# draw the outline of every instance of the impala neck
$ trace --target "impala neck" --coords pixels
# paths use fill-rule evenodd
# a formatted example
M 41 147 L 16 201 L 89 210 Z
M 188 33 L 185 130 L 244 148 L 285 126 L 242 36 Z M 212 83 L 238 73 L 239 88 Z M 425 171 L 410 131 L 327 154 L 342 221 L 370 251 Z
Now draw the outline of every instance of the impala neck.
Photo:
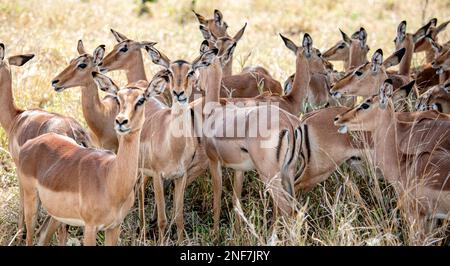
M 373 135 L 375 154 L 375 165 L 379 167 L 388 181 L 393 182 L 399 181 L 401 174 L 400 166 L 399 162 L 400 158 L 398 153 L 396 137 L 397 127 L 393 104 L 390 99 L 388 105 L 384 110 L 380 109 L 376 118 L 377 123 Z
M 113 165 L 115 166 L 110 169 L 115 172 L 111 177 L 107 179 L 107 184 L 111 198 L 118 203 L 123 202 L 129 197 L 133 190 L 138 178 L 138 163 L 140 139 L 141 129 L 138 129 L 123 136 L 119 136 L 119 145 L 117 155 Z
M 425 57 L 426 63 L 432 63 L 435 57 L 435 53 L 433 49 L 432 48 L 425 50 Z
M 128 83 L 136 82 L 140 80 L 147 80 L 141 50 L 137 50 L 133 59 L 132 62 L 129 63 L 127 68 L 125 69 Z
M 357 67 L 367 62 L 368 61 L 366 55 L 366 54 L 359 45 L 357 46 L 353 46 L 353 44 L 350 48 L 349 61 L 348 65 L 347 63 L 348 69 L 349 69 L 353 67 Z
M 0 111 L 0 123 L 7 133 L 11 124 L 14 119 L 18 114 L 21 110 L 17 108 L 14 102 L 13 94 L 12 89 L 12 84 L 11 73 L 2 73 L 0 77 L 0 105 L 1 103 Z M 5 72 L 9 72 L 5 67 L 0 71 Z
M 232 71 L 233 57 L 231 56 L 229 60 L 225 65 L 223 68 L 223 77 L 230 76 L 232 75 Z
M 215 58 L 214 61 L 207 69 L 205 77 L 206 81 L 205 104 L 214 102 L 218 103 L 220 99 L 220 91 L 222 78 L 223 74 L 221 65 L 220 60 L 219 58 Z
M 399 65 L 399 74 L 408 76 L 410 71 L 411 64 L 414 47 L 413 43 L 412 36 L 406 40 L 405 39 L 405 43 L 403 46 L 406 50 L 404 55 Z
M 105 107 L 102 102 L 98 93 L 98 89 L 93 79 L 91 79 L 86 85 L 82 87 L 82 98 L 81 98 L 83 114 L 87 123 L 89 127 L 94 133 L 97 136 L 101 136 L 102 126 L 107 125 L 108 122 L 113 123 L 113 121 L 109 121 L 105 111 Z
M 346 60 L 343 60 L 344 71 L 346 72 L 347 71 L 350 69 L 350 61 L 348 57 Z
M 290 99 L 292 103 L 293 108 L 292 113 L 296 115 L 299 114 L 306 99 L 307 88 L 308 88 L 310 82 L 311 76 L 309 69 L 309 65 L 308 60 L 302 55 L 297 57 L 296 62 L 296 70 L 292 87 L 292 89 L 286 96 L 286 98 Z

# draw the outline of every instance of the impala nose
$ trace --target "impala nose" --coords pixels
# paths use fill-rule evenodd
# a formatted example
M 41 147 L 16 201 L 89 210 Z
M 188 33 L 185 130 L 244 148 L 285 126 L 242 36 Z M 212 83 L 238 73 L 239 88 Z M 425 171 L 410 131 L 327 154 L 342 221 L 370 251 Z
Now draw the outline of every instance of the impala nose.
M 122 119 L 124 120 L 120 119 L 116 119 L 115 121 L 117 125 L 122 126 L 122 125 L 126 125 L 128 123 L 128 119 Z
M 55 81 L 54 79 L 51 83 L 54 88 L 60 80 L 56 79 Z

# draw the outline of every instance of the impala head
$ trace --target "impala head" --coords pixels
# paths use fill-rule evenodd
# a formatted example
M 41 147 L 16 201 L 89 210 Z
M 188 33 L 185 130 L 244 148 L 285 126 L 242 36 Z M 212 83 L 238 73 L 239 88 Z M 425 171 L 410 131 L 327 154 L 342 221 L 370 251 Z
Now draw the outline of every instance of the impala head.
M 443 84 L 438 85 L 431 88 L 421 95 L 418 99 L 416 105 L 416 110 L 420 111 L 431 110 L 436 110 L 440 112 L 446 113 L 450 113 L 450 79 Z
M 350 39 L 347 34 L 340 30 L 342 38 L 343 39 L 339 41 L 333 46 L 323 53 L 323 58 L 327 60 L 334 61 L 344 61 L 349 59 L 350 53 L 350 47 L 353 39 L 354 40 L 359 40 L 360 38 L 360 34 L 359 35 L 360 30 L 356 31 L 352 35 Z M 366 45 L 364 49 L 362 51 L 364 55 L 365 56 L 368 52 L 370 49 L 368 45 Z M 362 38 L 364 35 L 361 36 Z
M 437 74 L 441 74 L 445 71 L 446 71 L 450 70 L 450 47 L 448 46 L 444 46 L 440 45 L 429 38 L 429 42 L 430 42 L 432 47 L 435 52 L 435 58 L 432 63 L 432 67 L 435 69 Z
M 207 19 L 203 16 L 197 13 L 193 10 L 194 14 L 196 15 L 197 19 L 201 26 L 205 27 L 211 34 L 217 38 L 224 37 L 229 37 L 227 33 L 227 29 L 228 27 L 227 23 L 223 20 L 223 16 L 221 12 L 218 9 L 214 10 L 214 17 L 211 19 Z
M 381 86 L 379 90 L 379 94 L 370 97 L 366 99 L 359 105 L 335 117 L 334 124 L 339 127 L 338 132 L 344 134 L 350 131 L 373 131 L 377 126 L 378 119 L 375 118 L 379 117 L 379 112 L 387 108 L 390 104 L 392 105 L 391 99 L 393 95 L 393 89 L 392 80 L 386 79 Z
M 200 25 L 199 27 L 202 34 L 210 49 L 217 48 L 218 52 L 217 56 L 220 58 L 222 66 L 224 66 L 231 59 L 238 42 L 242 37 L 246 29 L 247 23 L 232 37 L 229 36 L 217 37 L 206 27 L 204 25 Z M 207 48 L 202 48 L 206 42 L 202 42 L 201 52 Z
M 187 105 L 188 101 L 193 89 L 197 86 L 198 78 L 198 70 L 208 66 L 212 63 L 217 54 L 218 50 L 215 48 L 207 51 L 201 55 L 191 63 L 184 60 L 180 60 L 172 61 L 165 55 L 152 46 L 147 46 L 146 49 L 150 57 L 154 63 L 164 67 L 164 72 L 159 72 L 158 83 L 161 92 L 167 88 L 171 93 L 173 102 L 177 102 L 182 105 Z
M 2 84 L 7 81 L 11 79 L 10 65 L 21 66 L 28 62 L 28 61 L 34 57 L 34 54 L 16 55 L 5 58 L 5 45 L 2 43 L 0 43 L 0 84 Z
M 119 110 L 114 122 L 114 127 L 118 135 L 125 135 L 140 130 L 144 123 L 145 118 L 144 113 L 144 103 L 153 96 L 160 93 L 159 89 L 158 91 L 159 76 L 156 76 L 149 84 L 145 91 L 142 90 L 136 87 L 125 87 L 120 89 L 110 78 L 105 75 L 98 72 L 92 72 L 91 74 L 98 87 L 112 96 L 116 101 Z
M 417 39 L 415 43 L 414 52 L 432 51 L 432 47 L 430 42 L 429 41 L 425 36 L 425 35 L 432 39 L 432 40 L 437 41 L 438 39 L 438 34 L 444 31 L 449 23 L 450 23 L 450 20 L 443 23 L 438 26 L 437 25 L 437 19 L 433 18 L 424 26 L 421 28 L 427 27 L 427 30 L 425 34 L 421 37 Z
M 405 52 L 405 48 L 402 48 L 383 61 L 383 53 L 381 49 L 379 49 L 373 54 L 371 62 L 369 62 L 358 67 L 349 73 L 333 85 L 330 91 L 333 96 L 334 97 L 338 98 L 342 96 L 363 96 L 368 97 L 377 93 L 377 89 L 384 81 L 387 77 L 386 70 L 390 67 L 399 64 Z
M 79 56 L 71 60 L 68 66 L 52 80 L 51 84 L 55 91 L 60 92 L 68 88 L 80 86 L 86 86 L 90 82 L 92 82 L 92 72 L 98 70 L 98 66 L 100 62 L 101 62 L 105 52 L 105 45 L 100 45 L 94 50 L 93 55 L 88 54 L 85 49 L 82 41 L 79 39 L 77 48 Z
M 156 44 L 156 42 L 145 42 L 147 41 L 140 42 L 132 40 L 128 38 L 124 35 L 112 29 L 111 31 L 117 42 L 117 44 L 113 48 L 104 58 L 98 65 L 100 67 L 100 71 L 104 73 L 108 71 L 111 71 L 123 69 L 128 69 L 128 65 L 135 63 L 136 58 L 142 58 L 141 49 L 146 47 L 144 46 L 152 46 Z
M 408 33 L 407 32 L 407 23 L 406 21 L 402 21 L 398 26 L 396 36 L 394 40 L 396 50 L 398 50 L 404 47 L 413 47 L 415 43 L 426 35 L 429 29 L 432 24 L 432 20 L 425 25 L 417 30 L 414 34 Z
M 317 49 L 313 48 L 313 41 L 311 37 L 308 33 L 305 33 L 302 42 L 302 47 L 298 46 L 291 40 L 281 34 L 280 35 L 286 47 L 290 50 L 295 54 L 297 58 L 301 55 L 307 58 L 310 72 L 322 72 L 326 71 L 329 66 L 327 61 L 322 58 L 320 51 Z

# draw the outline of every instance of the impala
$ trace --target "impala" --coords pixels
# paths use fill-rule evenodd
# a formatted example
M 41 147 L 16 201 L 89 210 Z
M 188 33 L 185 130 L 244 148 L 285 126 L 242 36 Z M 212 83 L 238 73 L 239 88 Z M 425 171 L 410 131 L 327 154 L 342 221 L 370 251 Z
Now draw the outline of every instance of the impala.
M 22 66 L 35 56 L 33 54 L 17 55 L 9 57 L 5 59 L 5 45 L 0 42 L 0 96 L 1 106 L 0 123 L 8 137 L 8 146 L 10 154 L 16 165 L 18 165 L 19 159 L 19 151 L 26 141 L 34 138 L 45 133 L 52 132 L 74 139 L 77 144 L 87 147 L 92 146 L 90 136 L 79 123 L 75 119 L 58 114 L 45 111 L 41 109 L 35 109 L 23 110 L 17 107 L 13 98 L 12 81 L 10 66 Z M 19 185 L 21 207 L 19 211 L 18 229 L 23 230 L 24 226 L 22 200 L 23 191 L 21 186 Z
M 383 84 L 384 80 L 388 78 L 386 71 L 389 67 L 398 65 L 405 53 L 405 48 L 402 48 L 383 61 L 383 53 L 381 49 L 379 49 L 372 55 L 372 61 L 364 64 L 358 67 L 334 84 L 330 91 L 334 97 L 339 98 L 342 96 L 358 96 L 369 97 L 377 93 L 376 86 L 380 86 Z M 400 88 L 399 84 L 396 88 Z
M 424 110 L 431 109 L 436 110 L 443 113 L 450 114 L 450 80 L 444 84 L 435 86 L 431 88 L 421 95 L 418 100 L 416 106 L 417 109 L 422 111 Z
M 77 47 L 79 56 L 71 60 L 68 66 L 52 80 L 52 85 L 56 92 L 61 92 L 69 88 L 81 86 L 81 99 L 83 115 L 99 147 L 114 151 L 116 151 L 118 146 L 118 141 L 116 133 L 114 129 L 113 122 L 118 110 L 117 105 L 114 98 L 108 95 L 101 99 L 98 90 L 91 73 L 98 70 L 98 65 L 102 60 L 105 50 L 104 45 L 100 45 L 94 50 L 93 55 L 87 53 L 81 40 L 79 40 Z
M 119 111 L 115 119 L 114 127 L 118 135 L 119 143 L 117 155 L 109 151 L 82 147 L 78 145 L 70 138 L 52 133 L 45 134 L 27 142 L 20 151 L 18 169 L 20 176 L 20 182 L 23 189 L 25 219 L 27 230 L 27 245 L 32 245 L 33 241 L 34 221 L 37 209 L 37 201 L 41 202 L 45 210 L 57 221 L 74 226 L 84 226 L 84 245 L 96 245 L 96 232 L 102 229 L 106 231 L 105 245 L 117 245 L 120 233 L 120 225 L 134 203 L 134 187 L 138 178 L 138 163 L 141 131 L 144 124 L 144 102 L 156 93 L 154 87 L 150 86 L 144 91 L 136 87 L 127 87 L 120 89 L 107 77 L 96 72 L 92 72 L 93 79 L 99 79 L 99 84 L 109 83 L 108 92 L 112 94 Z
M 173 180 L 175 184 L 174 199 L 175 219 L 179 241 L 183 240 L 184 228 L 183 209 L 184 193 L 186 185 L 190 184 L 195 178 L 204 173 L 208 166 L 205 151 L 199 137 L 196 137 L 194 131 L 197 118 L 194 110 L 190 108 L 188 102 L 194 86 L 197 84 L 197 72 L 202 68 L 208 67 L 218 50 L 213 49 L 203 54 L 191 63 L 184 60 L 171 61 L 167 56 L 152 46 L 147 46 L 146 50 L 154 63 L 160 65 L 164 68 L 158 76 L 156 85 L 160 91 L 169 90 L 172 96 L 173 107 L 156 109 L 146 115 L 140 150 L 143 170 L 147 176 L 152 176 L 157 208 L 157 219 L 159 230 L 160 241 L 164 240 L 167 223 L 165 208 L 165 200 L 163 192 L 163 181 Z M 184 134 L 180 136 L 180 129 L 185 129 Z
M 281 84 L 270 76 L 267 71 L 260 67 L 248 67 L 239 74 L 233 75 L 224 75 L 222 79 L 222 84 L 220 94 L 221 97 L 237 98 L 243 98 L 254 97 L 258 95 L 263 91 L 267 91 L 275 94 L 282 95 L 282 89 Z M 247 24 L 245 24 L 243 28 L 238 31 L 233 37 L 228 36 L 228 35 L 220 37 L 215 37 L 208 27 L 201 25 L 199 27 L 205 40 L 208 44 L 208 46 L 202 49 L 206 50 L 207 49 L 217 48 L 220 54 L 226 51 L 234 51 L 234 48 L 243 35 Z M 227 57 L 226 62 L 231 62 L 234 53 L 231 53 L 223 56 Z M 223 66 L 225 72 L 228 63 Z
M 414 52 L 425 52 L 426 56 L 425 63 L 431 63 L 434 59 L 435 53 L 430 43 L 425 37 L 426 36 L 423 36 L 418 39 L 415 42 L 414 48 Z M 445 30 L 447 26 L 450 22 L 450 20 L 440 24 L 441 25 L 437 26 L 437 19 L 433 18 L 424 26 L 425 28 L 428 24 L 428 27 L 426 35 L 430 38 L 436 42 L 438 42 L 438 34 L 439 34 Z
M 401 60 L 399 64 L 399 68 L 398 75 L 409 76 L 410 74 L 411 63 L 415 45 L 418 39 L 423 37 L 426 33 L 431 24 L 431 22 L 422 27 L 413 34 L 405 32 L 407 25 L 406 21 L 402 21 L 397 28 L 397 32 L 396 36 L 394 40 L 396 50 L 400 50 L 401 48 L 405 48 L 405 53 Z
M 299 122 L 298 118 L 272 105 L 270 97 L 274 97 L 273 102 L 277 102 L 286 96 L 267 96 L 267 95 L 249 99 L 220 99 L 220 81 L 222 77 L 222 67 L 233 51 L 234 46 L 229 47 L 222 55 L 215 58 L 212 66 L 209 67 L 206 72 L 200 75 L 201 82 L 204 84 L 203 89 L 206 90 L 204 98 L 193 103 L 192 106 L 196 110 L 200 109 L 200 112 L 204 119 L 204 125 L 210 125 L 206 127 L 208 134 L 204 134 L 202 138 L 205 145 L 206 153 L 209 159 L 209 165 L 213 181 L 214 204 L 213 204 L 214 229 L 217 232 L 219 226 L 220 208 L 221 208 L 222 176 L 221 168 L 223 166 L 235 169 L 235 182 L 233 183 L 233 203 L 234 205 L 238 202 L 242 190 L 243 172 L 254 169 L 258 171 L 260 178 L 274 200 L 276 210 L 279 209 L 282 215 L 288 215 L 292 213 L 293 183 L 297 163 L 301 132 L 298 130 Z M 269 122 L 268 129 L 265 135 L 249 136 L 250 129 L 258 129 L 258 121 L 254 120 L 259 114 L 259 121 L 267 121 L 271 117 L 279 120 L 278 126 Z M 222 130 L 226 128 L 234 128 L 234 125 L 238 126 L 238 131 L 244 134 L 242 136 L 237 136 L 232 132 L 232 136 L 227 135 L 223 136 Z M 309 82 L 308 75 L 299 74 L 296 79 L 295 86 L 299 87 Z M 298 96 L 293 95 L 285 98 L 285 106 L 288 106 L 288 100 L 298 101 Z M 307 65 L 307 59 L 299 55 L 298 63 L 304 66 Z M 309 34 L 304 45 L 308 47 L 307 52 L 310 57 L 311 46 L 308 44 L 310 40 Z M 200 50 L 205 52 L 208 44 L 204 42 L 202 44 L 205 49 Z M 299 105 L 292 104 L 291 108 L 299 108 Z M 303 48 L 299 48 L 297 53 L 302 54 Z M 239 131 L 239 127 L 244 126 L 244 132 Z M 265 102 L 264 106 L 254 106 Z M 264 147 L 272 144 L 277 147 Z
M 450 182 L 448 182 L 450 170 L 450 156 L 448 152 L 450 148 L 449 142 L 446 138 L 450 130 L 450 120 L 421 119 L 411 123 L 400 122 L 395 118 L 393 104 L 391 97 L 393 93 L 392 81 L 388 79 L 382 84 L 379 95 L 368 98 L 360 105 L 336 117 L 335 124 L 351 131 L 371 131 L 374 143 L 374 164 L 381 169 L 387 181 L 393 185 L 400 197 L 408 201 L 407 211 L 416 210 L 421 217 L 428 216 L 439 218 L 449 218 L 450 204 Z
M 128 85 L 136 85 L 140 87 L 146 87 L 148 83 L 143 61 L 141 49 L 147 46 L 152 46 L 156 44 L 156 42 L 141 41 L 141 42 L 133 40 L 123 34 L 118 32 L 113 29 L 110 29 L 117 43 L 109 53 L 105 55 L 103 59 L 98 64 L 100 71 L 104 73 L 111 71 L 124 70 L 126 74 Z M 171 104 L 171 98 L 170 94 L 165 93 L 162 95 L 155 95 L 159 100 L 170 106 Z
M 307 103 L 316 106 L 322 106 L 327 105 L 335 101 L 331 97 L 329 92 L 330 88 L 330 79 L 328 75 L 328 70 L 326 66 L 325 60 L 321 57 L 320 53 L 317 49 L 311 48 L 312 51 L 311 56 L 308 61 L 308 66 L 310 78 L 310 82 L 306 89 L 299 92 L 303 94 L 302 98 L 302 102 L 300 105 L 301 110 L 307 110 L 306 106 L 302 106 Z M 280 34 L 285 46 L 297 55 L 298 48 L 292 41 Z M 289 93 L 292 89 L 296 74 L 292 74 L 285 83 L 285 93 Z M 307 36 L 312 48 L 312 38 L 307 34 L 304 35 Z
M 209 41 L 213 41 L 212 38 L 218 39 L 223 37 L 226 38 L 230 38 L 227 32 L 228 24 L 224 21 L 223 16 L 220 10 L 214 9 L 214 15 L 212 19 L 207 19 L 203 16 L 197 13 L 193 9 L 193 12 L 197 18 L 199 23 L 199 25 L 211 33 L 203 36 Z M 246 67 L 241 73 L 246 73 L 255 71 L 256 72 L 267 76 L 271 78 L 270 73 L 264 68 L 259 66 L 253 67 L 255 66 Z M 231 56 L 227 63 L 223 66 L 223 77 L 230 76 L 232 75 L 232 67 L 233 61 Z M 200 28 L 203 34 L 205 31 Z
M 367 54 L 370 49 L 367 44 L 361 49 L 354 49 L 351 51 L 355 54 L 350 55 L 350 47 L 352 43 L 352 40 L 361 40 L 362 38 L 366 38 L 367 34 L 362 34 L 360 37 L 360 30 L 359 30 L 352 34 L 351 39 L 348 37 L 346 33 L 341 30 L 340 31 L 342 38 L 342 40 L 338 42 L 322 54 L 323 58 L 330 61 L 343 61 L 344 65 L 344 71 L 348 71 L 350 68 L 350 58 L 353 58 L 354 64 L 358 66 L 363 64 L 367 62 Z M 363 42 L 366 43 L 366 41 Z

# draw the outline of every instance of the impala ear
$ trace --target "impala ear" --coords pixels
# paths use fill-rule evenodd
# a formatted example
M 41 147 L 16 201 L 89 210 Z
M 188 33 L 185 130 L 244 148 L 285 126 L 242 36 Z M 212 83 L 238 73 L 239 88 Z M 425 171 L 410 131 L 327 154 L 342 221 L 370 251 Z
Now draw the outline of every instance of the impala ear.
M 192 70 L 195 71 L 201 68 L 206 67 L 212 64 L 213 60 L 215 59 L 218 52 L 218 48 L 214 48 L 207 51 L 200 56 L 196 59 L 194 61 L 192 64 Z
M 166 56 L 157 50 L 155 47 L 151 46 L 145 46 L 145 48 L 148 53 L 154 64 L 160 65 L 166 68 L 169 68 L 170 66 L 170 59 Z
M 340 31 L 343 41 L 346 42 L 348 44 L 352 43 L 351 42 L 351 39 L 349 38 L 347 34 L 340 29 L 338 30 Z M 359 36 L 359 32 L 358 30 L 357 32 L 355 32 L 352 36 L 352 37 L 355 35 L 355 37 L 354 39 L 357 39 Z M 354 34 L 358 34 L 358 35 L 356 35 Z
M 436 29 L 436 34 L 438 34 L 444 30 L 445 30 L 445 29 L 450 22 L 450 20 L 448 21 L 447 21 L 439 25 Z
M 150 82 L 145 92 L 144 93 L 145 98 L 148 99 L 155 96 L 156 95 L 163 93 L 167 86 L 170 80 L 170 71 L 166 69 L 157 72 Z
M 238 42 L 240 40 L 244 33 L 247 25 L 247 23 L 244 24 L 246 25 L 242 26 L 244 27 L 240 29 L 233 38 L 235 42 Z
M 145 48 L 147 46 L 151 46 L 151 47 L 157 44 L 157 42 L 141 41 L 142 42 L 138 42 L 140 48 Z
M 359 37 L 359 30 L 355 32 L 351 35 L 351 39 L 358 39 Z M 341 33 L 343 33 L 342 30 Z M 347 37 L 348 39 L 348 36 Z
M 388 68 L 396 65 L 399 64 L 402 59 L 404 55 L 406 50 L 405 48 L 401 48 L 386 59 L 383 64 L 386 69 Z
M 430 26 L 432 26 L 436 27 L 438 19 L 437 21 L 437 18 L 432 18 L 431 20 L 430 18 L 429 24 L 430 22 Z
M 411 92 L 413 89 L 415 82 L 415 80 L 412 80 L 412 81 L 401 87 L 395 91 L 393 97 L 394 99 L 399 98 L 404 98 L 408 96 Z
M 294 43 L 294 42 L 289 39 L 281 34 L 279 34 L 282 39 L 284 43 L 287 48 L 294 52 L 294 54 L 297 54 L 298 48 Z
M 381 67 L 383 63 L 383 53 L 382 49 L 377 49 L 373 55 L 372 58 L 372 70 L 373 72 L 377 72 Z
M 215 9 L 214 12 L 214 19 L 215 23 L 218 27 L 222 26 L 223 20 L 223 16 L 221 12 L 217 9 Z
M 406 28 L 407 24 L 405 20 L 404 20 L 398 25 L 397 29 L 396 42 L 397 44 L 403 42 L 406 36 Z
M 427 24 L 418 29 L 413 35 L 413 42 L 415 43 L 421 38 L 427 34 L 428 31 L 429 33 L 429 29 L 432 24 L 432 20 L 430 20 Z
M 110 29 L 117 42 L 119 43 L 123 41 L 129 39 L 126 36 L 118 32 L 111 28 L 112 29 Z
M 210 40 L 212 37 L 212 35 L 209 29 L 205 26 L 201 24 L 199 27 L 200 31 L 202 35 L 205 40 Z
M 79 40 L 77 46 L 77 50 L 80 56 L 81 55 L 82 55 L 87 53 L 84 47 L 84 45 L 82 41 L 83 40 Z
M 302 42 L 302 46 L 304 50 L 305 56 L 308 58 L 312 55 L 313 51 L 313 41 L 311 37 L 308 33 L 305 33 Z
M 207 24 L 207 19 L 203 16 L 197 13 L 193 10 L 192 11 L 195 15 L 197 19 L 200 24 L 205 25 Z
M 209 44 L 208 40 L 205 40 L 201 43 L 200 48 L 200 54 L 202 54 L 206 52 L 211 48 L 209 48 Z
M 26 54 L 24 55 L 18 55 L 12 56 L 8 58 L 8 61 L 10 65 L 21 66 L 28 62 L 30 60 L 34 57 L 34 54 Z
M 105 45 L 100 45 L 94 50 L 93 55 L 93 61 L 94 65 L 98 65 L 102 60 L 104 56 L 105 52 Z
M 441 52 L 443 47 L 441 45 L 437 43 L 430 37 L 431 38 L 428 38 L 429 41 L 433 50 L 436 54 L 439 54 Z
M 0 61 L 4 59 L 5 53 L 5 45 L 2 43 L 0 43 Z
M 358 33 L 358 39 L 360 42 L 361 48 L 364 48 L 366 44 L 367 38 L 367 34 L 366 30 L 362 27 L 361 27 Z
M 386 79 L 380 88 L 379 95 L 379 99 L 380 107 L 381 109 L 385 109 L 387 105 L 388 101 L 392 96 L 393 90 L 393 83 L 391 79 Z
M 119 90 L 119 87 L 115 84 L 113 80 L 107 76 L 98 72 L 92 72 L 92 74 L 95 84 L 96 82 L 97 87 L 103 91 L 116 95 Z

